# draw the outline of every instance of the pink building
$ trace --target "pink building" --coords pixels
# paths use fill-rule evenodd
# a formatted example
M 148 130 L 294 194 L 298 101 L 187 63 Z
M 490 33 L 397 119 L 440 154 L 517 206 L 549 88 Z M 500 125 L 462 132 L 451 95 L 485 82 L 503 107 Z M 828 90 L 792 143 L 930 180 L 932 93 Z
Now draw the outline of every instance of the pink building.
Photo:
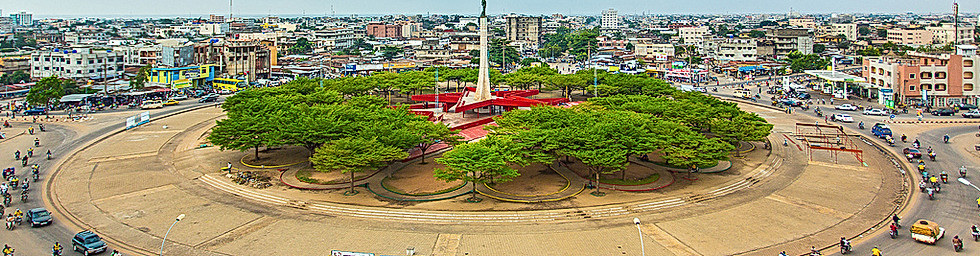
M 393 25 L 385 24 L 378 22 L 371 22 L 366 27 L 366 34 L 369 36 L 373 36 L 379 38 L 398 38 L 402 37 L 402 25 Z

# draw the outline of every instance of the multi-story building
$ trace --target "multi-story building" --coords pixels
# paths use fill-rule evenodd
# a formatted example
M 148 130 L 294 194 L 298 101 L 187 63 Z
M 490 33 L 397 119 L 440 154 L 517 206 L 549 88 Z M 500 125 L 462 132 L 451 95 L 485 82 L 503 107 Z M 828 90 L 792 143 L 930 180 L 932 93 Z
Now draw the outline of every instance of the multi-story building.
M 756 40 L 749 38 L 715 38 L 704 41 L 703 52 L 707 57 L 722 61 L 757 61 L 758 57 L 758 48 Z
M 844 35 L 847 40 L 854 41 L 858 40 L 858 28 L 857 24 L 848 23 L 846 24 L 830 24 L 828 33 L 832 35 Z
M 249 81 L 254 81 L 260 78 L 269 78 L 271 71 L 271 57 L 269 49 L 259 41 L 255 40 L 231 40 L 215 41 L 213 40 L 206 43 L 199 43 L 194 45 L 194 61 L 198 64 L 212 64 L 219 65 L 220 69 L 226 76 L 234 78 L 242 77 Z
M 84 47 L 77 47 L 79 48 L 67 49 L 40 50 L 32 53 L 30 62 L 31 68 L 31 77 L 36 78 L 41 78 L 53 76 L 78 80 L 93 79 L 100 79 L 104 77 L 115 77 L 121 75 L 123 71 L 123 54 L 110 50 L 96 49 Z
M 224 16 L 222 15 L 217 15 L 211 14 L 209 18 L 209 22 L 216 23 L 224 23 L 226 20 Z
M 402 37 L 402 29 L 401 25 L 393 24 L 386 24 L 379 22 L 373 22 L 368 24 L 365 28 L 367 36 L 373 36 L 377 38 L 398 38 Z
M 507 40 L 514 42 L 524 42 L 535 46 L 540 42 L 542 19 L 541 17 L 532 17 L 508 16 L 506 19 L 506 25 L 505 29 L 507 36 Z
M 678 34 L 684 44 L 696 44 L 694 45 L 700 44 L 705 36 L 709 34 L 709 28 L 706 26 L 701 26 L 697 27 L 684 27 L 678 28 Z
M 863 60 L 863 76 L 872 84 L 880 88 L 882 98 L 891 98 L 898 102 L 910 105 L 922 104 L 934 107 L 942 107 L 961 103 L 976 104 L 980 103 L 980 88 L 975 88 L 980 82 L 980 57 L 976 56 L 977 47 L 970 45 L 958 45 L 954 53 L 932 54 L 926 54 L 911 52 L 904 57 L 886 57 L 867 58 Z
M 210 36 L 217 35 L 222 35 L 230 32 L 230 27 L 229 23 L 205 23 L 201 24 L 198 24 L 198 33 L 202 35 Z
M 893 28 L 887 30 L 887 41 L 895 44 L 904 45 L 931 45 L 933 40 L 931 31 L 918 27 L 914 28 Z
M 791 53 L 797 51 L 803 54 L 812 54 L 813 52 L 814 39 L 812 34 L 812 30 L 799 28 L 782 28 L 778 29 L 769 30 L 766 35 L 766 40 L 771 41 L 774 46 L 773 52 L 774 58 L 784 58 Z
M 14 29 L 14 23 L 12 18 L 8 17 L 0 17 L 0 33 L 8 33 L 13 31 Z
M 159 65 L 167 67 L 181 67 L 191 65 L 194 59 L 194 46 L 191 44 L 166 44 L 161 47 Z
M 32 14 L 24 11 L 22 11 L 18 13 L 14 13 L 10 14 L 11 19 L 12 18 L 14 25 L 19 26 L 32 26 L 33 24 L 33 19 Z
M 666 61 L 674 57 L 675 55 L 675 50 L 674 45 L 662 43 L 657 43 L 652 39 L 645 38 L 639 39 L 630 40 L 634 47 L 635 56 L 647 59 L 659 59 Z
M 932 34 L 932 43 L 937 44 L 946 44 L 950 43 L 959 44 L 970 44 L 974 42 L 974 32 L 975 26 L 966 24 L 961 24 L 957 27 L 952 26 L 954 24 L 946 23 L 940 26 L 932 27 L 926 27 L 924 28 Z M 958 36 L 957 40 L 953 39 Z
M 10 74 L 19 71 L 30 73 L 30 56 L 23 55 L 21 56 L 8 56 L 0 57 L 0 75 L 5 74 Z
M 602 11 L 601 22 L 601 30 L 607 33 L 612 33 L 618 31 L 620 28 L 618 11 L 612 8 Z
M 123 65 L 126 67 L 140 67 L 148 65 L 155 65 L 160 59 L 162 49 L 160 45 L 130 45 L 128 46 L 122 46 L 114 47 L 113 51 L 123 55 Z
M 817 27 L 817 22 L 811 17 L 803 17 L 799 18 L 793 18 L 789 19 L 788 24 L 793 27 L 811 29 L 816 29 Z
M 343 49 L 353 46 L 355 38 L 354 35 L 353 30 L 343 27 L 335 27 L 331 28 L 327 28 L 322 30 L 314 31 L 313 35 L 314 35 L 317 46 L 316 51 Z
M 401 37 L 412 38 L 419 37 L 419 34 L 422 30 L 422 24 L 417 22 L 410 22 L 402 21 L 398 23 L 401 27 Z

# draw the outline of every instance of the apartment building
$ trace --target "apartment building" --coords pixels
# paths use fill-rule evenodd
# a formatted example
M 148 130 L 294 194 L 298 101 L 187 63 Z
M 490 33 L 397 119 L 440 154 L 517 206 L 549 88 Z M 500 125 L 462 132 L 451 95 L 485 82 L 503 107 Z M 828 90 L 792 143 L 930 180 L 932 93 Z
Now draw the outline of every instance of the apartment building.
M 829 29 L 828 34 L 833 35 L 844 35 L 847 40 L 854 41 L 858 40 L 858 28 L 857 24 L 853 24 L 849 23 L 845 24 L 835 24 L 837 23 L 829 25 Z
M 749 38 L 711 38 L 704 41 L 702 51 L 707 57 L 722 61 L 756 61 L 758 58 L 758 48 L 756 40 Z
M 542 17 L 507 16 L 505 30 L 507 36 L 507 40 L 514 42 L 527 43 L 532 44 L 536 47 L 540 41 L 542 21 Z
M 881 88 L 888 93 L 894 93 L 895 101 L 911 105 L 924 104 L 934 107 L 945 107 L 950 105 L 963 103 L 974 104 L 980 103 L 980 88 L 975 88 L 980 82 L 980 65 L 980 57 L 976 56 L 977 47 L 972 45 L 957 45 L 954 53 L 932 54 L 927 54 L 911 52 L 904 57 L 892 57 L 888 56 L 864 59 L 862 72 L 864 77 L 871 83 Z
M 113 48 L 113 51 L 123 55 L 123 65 L 126 67 L 140 67 L 148 65 L 155 65 L 160 59 L 162 48 L 160 45 L 154 45 L 144 44 L 142 45 L 138 45 L 118 46 Z
M 709 34 L 709 28 L 706 26 L 702 26 L 698 27 L 684 27 L 678 28 L 678 34 L 684 44 L 696 44 L 694 45 L 700 44 L 705 36 Z
M 782 28 L 769 30 L 766 35 L 766 40 L 771 41 L 773 48 L 773 57 L 778 58 L 784 58 L 791 53 L 797 51 L 803 54 L 813 54 L 814 37 L 813 39 L 812 29 L 792 28 Z
M 122 74 L 124 61 L 122 53 L 101 49 L 96 49 L 84 47 L 66 49 L 39 50 L 32 53 L 30 62 L 31 68 L 31 77 L 38 79 L 53 76 L 78 80 L 93 79 L 100 79 L 103 77 L 115 77 Z
M 946 44 L 950 43 L 959 44 L 972 44 L 974 41 L 974 32 L 975 26 L 967 24 L 961 24 L 957 27 L 950 23 L 945 23 L 940 26 L 930 27 L 925 27 L 925 29 L 931 33 L 932 39 L 932 43 L 937 44 Z M 954 40 L 957 36 L 959 38 Z
M 355 39 L 353 30 L 343 27 L 334 27 L 312 32 L 317 46 L 316 52 L 320 52 L 326 50 L 344 49 L 353 46 Z
M 368 24 L 365 28 L 367 36 L 373 36 L 377 38 L 398 38 L 402 37 L 402 26 L 395 24 L 386 24 L 379 22 L 373 22 Z
M 601 20 L 601 30 L 605 33 L 614 33 L 620 29 L 620 23 L 619 18 L 618 11 L 612 8 L 602 11 Z
M 908 28 L 895 28 L 887 29 L 887 41 L 895 44 L 904 45 L 913 45 L 915 46 L 928 45 L 932 44 L 933 39 L 930 31 L 920 27 Z
M 671 59 L 675 56 L 675 49 L 673 45 L 662 43 L 656 43 L 653 39 L 646 38 L 642 39 L 635 39 L 630 41 L 634 46 L 634 52 L 637 57 L 648 59 L 660 59 L 664 61 Z
M 201 65 L 210 64 L 214 64 L 220 66 L 220 71 L 228 77 L 243 77 L 250 82 L 260 78 L 269 78 L 271 71 L 271 55 L 269 49 L 259 41 L 255 40 L 227 40 L 219 41 L 213 40 L 206 43 L 198 43 L 194 45 L 194 63 Z

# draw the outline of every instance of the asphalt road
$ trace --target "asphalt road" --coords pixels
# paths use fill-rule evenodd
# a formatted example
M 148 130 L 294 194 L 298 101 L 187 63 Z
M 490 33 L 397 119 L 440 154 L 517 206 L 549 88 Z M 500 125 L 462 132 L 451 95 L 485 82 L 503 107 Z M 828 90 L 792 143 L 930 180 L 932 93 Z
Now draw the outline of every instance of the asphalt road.
M 914 190 L 906 212 L 900 216 L 902 226 L 899 230 L 900 237 L 891 239 L 885 228 L 855 242 L 852 254 L 868 255 L 873 247 L 878 246 L 883 255 L 946 255 L 957 254 L 953 250 L 951 240 L 957 234 L 964 240 L 964 250 L 960 252 L 966 255 L 980 255 L 980 243 L 973 241 L 969 228 L 975 224 L 980 224 L 980 219 L 976 201 L 980 194 L 977 189 L 957 182 L 959 166 L 968 166 L 967 180 L 976 185 L 980 185 L 980 161 L 973 156 L 960 154 L 953 148 L 954 142 L 960 146 L 976 141 L 974 134 L 978 132 L 978 124 L 966 124 L 957 127 L 932 129 L 920 134 L 916 137 L 909 132 L 892 127 L 896 142 L 895 146 L 888 148 L 898 155 L 902 155 L 902 149 L 909 146 L 917 138 L 920 142 L 923 155 L 931 145 L 937 154 L 936 161 L 931 161 L 925 155 L 926 171 L 939 177 L 939 173 L 945 170 L 949 176 L 948 184 L 944 184 L 941 193 L 937 193 L 934 200 L 929 200 L 927 195 L 919 192 L 917 187 L 921 177 L 917 170 L 912 170 Z M 908 227 L 917 219 L 927 219 L 937 223 L 946 230 L 946 236 L 935 245 L 928 245 L 911 240 Z M 870 127 L 884 118 L 880 116 L 865 116 L 859 111 L 840 111 L 820 105 L 825 114 L 844 113 L 850 114 L 854 119 L 854 123 L 837 123 L 857 132 L 870 135 Z M 816 117 L 812 108 L 808 111 L 802 111 L 798 108 L 794 108 L 794 113 Z M 731 97 L 731 93 L 724 90 L 712 94 L 724 97 Z M 763 94 L 763 99 L 759 100 L 759 104 L 772 104 L 768 97 Z M 900 139 L 901 134 L 909 134 L 909 143 L 902 143 Z M 943 137 L 947 133 L 952 138 L 949 144 L 943 144 Z M 947 119 L 950 117 L 936 117 L 926 114 L 923 119 Z M 867 129 L 860 130 L 857 124 L 863 121 Z M 966 139 L 972 142 L 961 142 Z
M 101 126 L 85 134 L 78 134 L 73 130 L 55 123 L 45 124 L 46 132 L 39 132 L 35 125 L 35 136 L 26 134 L 16 137 L 11 137 L 16 133 L 27 130 L 27 124 L 16 125 L 12 128 L 2 129 L 7 134 L 8 139 L 0 141 L 0 167 L 16 167 L 17 175 L 23 179 L 30 176 L 30 168 L 21 167 L 21 162 L 14 159 L 14 152 L 20 150 L 22 155 L 26 154 L 27 148 L 33 146 L 33 137 L 40 138 L 41 146 L 35 149 L 35 156 L 40 156 L 31 160 L 31 164 L 39 164 L 41 179 L 36 183 L 32 182 L 30 186 L 29 199 L 26 203 L 20 202 L 20 190 L 10 191 L 13 198 L 11 205 L 4 212 L 11 213 L 18 208 L 25 212 L 29 209 L 40 207 L 47 207 L 42 199 L 46 191 L 47 179 L 62 157 L 81 148 L 97 138 L 125 127 L 125 117 L 115 116 L 110 117 L 96 112 L 96 119 L 89 121 L 88 125 Z M 74 234 L 80 231 L 74 226 L 60 221 L 57 215 L 53 215 L 54 219 L 53 224 L 44 227 L 32 228 L 25 222 L 12 231 L 4 230 L 0 231 L 0 241 L 16 249 L 16 255 L 51 255 L 51 246 L 57 241 L 64 247 L 63 255 L 80 255 L 71 251 L 71 239 Z M 212 105 L 216 103 L 197 103 L 196 98 L 183 101 L 180 105 L 166 107 L 162 109 L 150 110 L 152 118 L 176 112 L 205 104 Z M 44 159 L 44 152 L 50 149 L 53 156 L 51 160 Z M 115 110 L 114 113 L 125 112 L 135 114 L 143 111 L 134 109 L 129 111 Z M 112 250 L 111 243 L 108 251 Z

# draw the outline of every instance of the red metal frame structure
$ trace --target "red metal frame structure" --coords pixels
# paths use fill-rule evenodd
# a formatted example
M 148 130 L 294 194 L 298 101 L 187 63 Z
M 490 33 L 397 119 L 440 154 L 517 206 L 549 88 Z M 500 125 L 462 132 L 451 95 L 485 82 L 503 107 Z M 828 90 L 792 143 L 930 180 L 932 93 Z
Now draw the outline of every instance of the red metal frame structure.
M 466 91 L 454 93 L 430 94 L 417 95 L 411 96 L 412 101 L 434 102 L 438 99 L 438 103 L 448 103 L 446 104 L 439 104 L 443 107 L 443 111 L 448 111 L 451 109 L 457 113 L 489 106 L 501 106 L 508 111 L 518 107 L 528 107 L 540 105 L 556 105 L 570 101 L 565 98 L 530 99 L 528 97 L 539 94 L 539 90 L 521 90 L 499 91 L 492 92 L 493 99 L 477 102 L 464 102 L 465 94 L 475 92 L 475 87 L 466 87 Z
M 864 165 L 863 155 L 863 151 L 859 149 L 845 132 L 841 126 L 831 125 L 823 125 L 812 123 L 796 123 L 796 134 L 797 139 L 802 140 L 806 149 L 808 160 L 812 161 L 813 153 L 814 150 L 826 150 L 830 152 L 833 158 L 834 163 L 838 163 L 838 156 L 840 152 L 844 152 L 853 153 L 856 159 Z

